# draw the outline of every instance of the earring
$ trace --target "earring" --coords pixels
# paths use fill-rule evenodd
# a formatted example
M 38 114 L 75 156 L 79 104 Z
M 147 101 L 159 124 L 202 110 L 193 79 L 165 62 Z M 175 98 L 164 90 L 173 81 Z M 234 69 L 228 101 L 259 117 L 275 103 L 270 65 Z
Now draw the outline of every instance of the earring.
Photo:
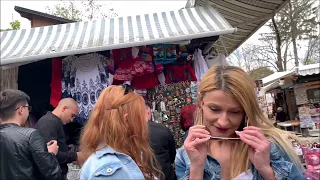
M 245 119 L 245 124 L 247 128 L 249 125 L 249 121 L 247 117 Z
M 197 109 L 197 116 L 195 117 L 197 117 L 196 121 L 197 119 L 197 124 L 199 124 L 203 125 L 204 121 L 203 123 L 203 117 L 202 110 L 199 106 Z

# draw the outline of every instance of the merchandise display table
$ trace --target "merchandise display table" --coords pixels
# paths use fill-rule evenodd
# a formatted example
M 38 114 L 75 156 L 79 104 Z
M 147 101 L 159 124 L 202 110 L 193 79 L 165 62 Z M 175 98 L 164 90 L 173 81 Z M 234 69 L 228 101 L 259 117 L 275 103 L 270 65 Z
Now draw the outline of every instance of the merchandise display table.
M 299 128 L 299 132 L 301 132 L 300 125 L 300 121 L 292 120 L 288 120 L 290 121 L 280 122 L 276 124 L 282 128 L 284 128 L 287 132 L 287 127 L 294 127 L 292 128 L 297 127 Z

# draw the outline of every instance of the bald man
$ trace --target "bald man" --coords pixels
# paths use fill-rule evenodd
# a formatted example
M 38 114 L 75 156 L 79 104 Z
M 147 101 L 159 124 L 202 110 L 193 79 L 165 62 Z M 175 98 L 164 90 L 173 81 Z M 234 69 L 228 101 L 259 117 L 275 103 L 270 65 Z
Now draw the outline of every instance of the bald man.
M 68 145 L 66 143 L 66 138 L 63 127 L 66 124 L 71 122 L 77 116 L 78 112 L 78 106 L 75 100 L 71 98 L 66 98 L 61 100 L 56 108 L 51 112 L 47 112 L 47 114 L 40 118 L 34 127 L 39 130 L 45 141 L 48 142 L 51 140 L 57 140 L 59 148 L 58 152 L 56 156 L 61 168 L 65 178 L 68 171 L 68 167 L 67 164 L 75 161 L 79 161 L 82 157 L 80 153 L 69 151 Z

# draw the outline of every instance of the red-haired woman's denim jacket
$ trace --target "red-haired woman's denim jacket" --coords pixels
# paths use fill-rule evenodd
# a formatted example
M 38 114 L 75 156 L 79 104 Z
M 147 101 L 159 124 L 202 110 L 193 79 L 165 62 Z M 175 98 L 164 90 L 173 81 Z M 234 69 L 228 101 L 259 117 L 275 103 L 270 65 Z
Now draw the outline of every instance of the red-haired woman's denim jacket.
M 81 170 L 80 175 L 80 180 L 113 180 L 117 179 L 121 180 L 128 179 L 142 180 L 145 179 L 137 164 L 133 160 L 130 156 L 116 151 L 109 147 L 106 147 L 92 154 L 84 164 Z

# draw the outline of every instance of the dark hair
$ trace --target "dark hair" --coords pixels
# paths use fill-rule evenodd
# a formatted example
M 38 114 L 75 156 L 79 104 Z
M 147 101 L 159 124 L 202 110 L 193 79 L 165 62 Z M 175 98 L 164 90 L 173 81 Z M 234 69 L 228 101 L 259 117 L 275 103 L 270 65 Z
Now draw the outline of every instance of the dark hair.
M 146 108 L 151 108 L 152 106 L 150 102 L 145 100 L 145 104 Z
M 24 105 L 30 101 L 30 97 L 25 93 L 23 91 L 11 89 L 7 89 L 0 92 L 0 117 L 1 121 L 5 121 L 11 118 L 14 114 L 17 108 Z

